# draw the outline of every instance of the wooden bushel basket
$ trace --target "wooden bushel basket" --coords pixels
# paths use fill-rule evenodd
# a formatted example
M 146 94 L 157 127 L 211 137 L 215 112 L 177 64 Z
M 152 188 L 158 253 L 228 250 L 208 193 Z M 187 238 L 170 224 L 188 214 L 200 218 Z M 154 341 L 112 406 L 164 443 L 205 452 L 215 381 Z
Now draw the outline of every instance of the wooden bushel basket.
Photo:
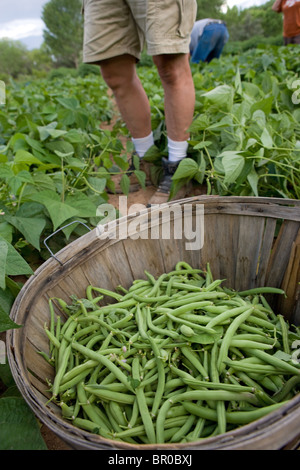
M 158 236 L 156 227 L 155 237 L 147 237 L 150 209 L 145 209 L 138 215 L 124 216 L 106 226 L 106 234 L 111 233 L 111 238 L 100 236 L 96 228 L 66 247 L 42 265 L 26 283 L 16 299 L 11 312 L 11 319 L 23 327 L 7 332 L 7 355 L 14 379 L 22 395 L 37 417 L 49 428 L 74 449 L 195 449 L 199 450 L 220 449 L 296 449 L 300 441 L 300 394 L 272 413 L 247 425 L 221 435 L 188 444 L 134 445 L 105 439 L 77 428 L 61 417 L 60 408 L 51 402 L 46 379 L 53 379 L 53 370 L 37 351 L 48 351 L 48 340 L 44 331 L 44 323 L 49 324 L 48 298 L 59 297 L 70 303 L 69 296 L 73 294 L 80 298 L 85 297 L 85 288 L 90 284 L 113 290 L 119 285 L 129 287 L 134 279 L 145 278 L 144 269 L 157 277 L 162 273 L 171 271 L 178 261 L 184 260 L 196 268 L 205 268 L 208 261 L 215 279 L 226 279 L 225 285 L 238 290 L 261 286 L 282 287 L 288 295 L 276 305 L 274 299 L 268 299 L 277 313 L 283 313 L 286 318 L 295 324 L 300 324 L 299 282 L 300 278 L 300 201 L 270 198 L 201 196 L 167 204 L 163 210 L 170 218 L 170 236 Z M 201 246 L 187 249 L 192 236 L 189 232 L 189 240 L 175 236 L 172 227 L 176 222 L 171 209 L 175 207 L 183 212 L 184 208 L 190 207 L 185 216 L 194 222 L 194 235 L 201 232 L 203 238 Z M 204 216 L 197 225 L 196 217 L 204 208 Z M 119 236 L 112 236 L 117 231 Z

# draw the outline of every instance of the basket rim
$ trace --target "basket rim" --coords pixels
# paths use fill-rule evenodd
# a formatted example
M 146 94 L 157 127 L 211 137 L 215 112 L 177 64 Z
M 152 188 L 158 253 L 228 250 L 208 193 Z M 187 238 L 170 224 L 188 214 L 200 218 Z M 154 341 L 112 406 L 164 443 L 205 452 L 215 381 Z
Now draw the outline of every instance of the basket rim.
M 102 444 L 106 444 L 108 448 L 125 449 L 165 449 L 170 448 L 170 444 L 158 444 L 154 446 L 149 444 L 136 445 L 124 443 L 119 447 L 119 442 L 97 437 L 98 444 L 92 439 L 90 433 L 76 428 L 53 413 L 43 411 L 44 402 L 41 407 L 36 405 L 41 403 L 33 390 L 32 384 L 28 385 L 22 374 L 25 369 L 14 353 L 17 346 L 17 337 L 20 333 L 20 329 L 12 329 L 7 331 L 7 357 L 15 381 L 25 400 L 39 419 L 49 427 L 64 440 L 85 446 L 88 442 L 93 448 L 98 448 Z M 262 209 L 284 207 L 285 210 L 297 215 L 296 219 L 300 222 L 300 201 L 275 198 L 259 198 L 231 196 L 226 197 L 212 196 L 200 196 L 172 202 L 168 205 L 191 203 L 204 203 L 205 209 L 212 210 L 218 213 L 231 213 L 232 203 L 241 204 L 242 215 L 266 216 Z M 256 421 L 220 435 L 208 438 L 188 444 L 175 444 L 173 448 L 186 449 L 197 447 L 201 442 L 201 448 L 217 448 L 212 446 L 216 443 L 220 443 L 223 447 L 235 440 L 235 443 L 247 441 L 247 436 L 251 437 L 252 433 L 258 429 L 264 430 L 269 423 L 280 418 L 287 419 L 290 413 L 296 410 L 298 419 L 300 419 L 300 393 L 281 407 Z M 50 258 L 41 265 L 28 280 L 21 289 L 12 307 L 10 316 L 13 321 L 18 322 L 18 314 L 21 302 L 27 294 L 29 289 L 43 278 L 44 285 L 55 278 L 55 272 L 58 276 L 62 271 L 71 269 L 74 263 L 78 261 L 77 240 L 60 250 L 59 254 L 65 262 L 60 267 L 55 259 Z M 86 248 L 92 241 L 95 245 L 94 251 L 103 245 L 107 246 L 117 241 L 113 240 L 99 241 L 95 229 L 80 237 L 81 243 L 80 251 L 82 257 L 86 256 Z M 120 225 L 135 216 L 134 215 L 121 217 L 113 223 Z M 276 212 L 270 216 L 281 219 L 281 213 Z M 250 214 L 245 213 L 244 206 L 252 210 Z M 261 210 L 257 212 L 258 205 Z M 82 434 L 83 438 L 77 436 Z
M 163 205 L 166 209 L 175 205 L 181 205 L 192 203 L 204 203 L 204 209 L 208 213 L 223 213 L 235 215 L 240 215 L 269 217 L 281 219 L 282 215 L 279 209 L 283 207 L 288 219 L 293 221 L 300 222 L 300 200 L 274 198 L 229 196 L 223 197 L 213 195 L 209 196 L 204 195 L 172 201 Z M 64 268 L 70 267 L 71 263 L 78 261 L 79 251 L 83 257 L 87 255 L 86 250 L 93 242 L 94 246 L 94 250 L 88 254 L 89 256 L 101 246 L 117 243 L 120 240 L 101 240 L 97 235 L 97 229 L 95 228 L 89 232 L 62 248 L 56 255 L 63 259 L 61 268 L 55 258 L 51 257 L 35 270 L 33 274 L 28 279 L 16 298 L 11 310 L 10 317 L 13 319 L 16 315 L 16 306 L 20 297 L 22 297 L 30 284 L 46 269 L 59 272 Z M 125 225 L 137 215 L 134 214 L 130 215 L 126 215 L 104 225 L 107 230 L 114 230 L 116 226 L 120 226 Z M 243 206 L 237 211 L 232 209 L 235 202 Z M 143 212 L 146 216 L 152 208 L 147 208 Z M 79 249 L 78 240 L 81 242 Z M 245 210 L 249 211 L 247 214 Z

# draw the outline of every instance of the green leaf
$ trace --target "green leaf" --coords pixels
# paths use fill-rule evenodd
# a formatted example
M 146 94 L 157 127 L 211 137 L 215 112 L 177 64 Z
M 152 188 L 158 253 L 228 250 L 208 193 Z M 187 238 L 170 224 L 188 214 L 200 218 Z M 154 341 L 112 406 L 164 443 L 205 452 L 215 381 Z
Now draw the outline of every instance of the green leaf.
M 15 299 L 19 293 L 21 289 L 21 286 L 25 284 L 19 283 L 17 282 L 10 278 L 11 277 L 6 276 L 6 283 L 7 289 L 5 290 L 9 290 L 9 291 Z
M 210 141 L 202 141 L 192 147 L 195 149 L 202 149 L 211 145 L 213 143 Z
M 50 176 L 44 173 L 38 172 L 32 175 L 32 177 L 33 184 L 35 184 L 39 189 L 40 190 L 52 190 L 54 191 L 56 189 L 53 181 Z
M 46 224 L 46 220 L 39 218 L 29 218 L 13 216 L 9 216 L 5 219 L 18 230 L 30 244 L 38 250 L 40 250 L 40 240 L 41 234 Z
M 262 129 L 264 129 L 266 124 L 266 116 L 263 110 L 259 109 L 258 109 L 254 111 L 252 117 L 253 122 L 254 122 L 259 125 Z
M 15 386 L 15 382 L 12 375 L 8 362 L 4 363 L 6 364 L 1 364 L 0 362 L 0 379 L 6 387 L 11 387 Z
M 15 295 L 14 295 L 8 285 L 5 290 L 4 290 L 0 288 L 0 304 L 3 311 L 8 315 L 9 315 L 11 308 L 15 299 Z
M 143 159 L 148 162 L 153 163 L 153 165 L 161 165 L 161 154 L 160 150 L 156 145 L 152 145 L 147 151 L 144 156 Z
M 230 116 L 224 116 L 223 118 L 218 121 L 213 122 L 210 126 L 207 127 L 207 130 L 211 130 L 221 128 L 225 128 L 233 125 L 232 117 Z
M 30 166 L 31 165 L 41 165 L 42 163 L 39 159 L 34 156 L 29 152 L 22 149 L 21 149 L 17 151 L 14 158 L 14 163 L 24 163 Z
M 251 113 L 250 104 L 245 101 L 240 102 L 242 103 L 236 103 L 233 107 L 232 112 L 238 122 L 242 124 L 244 126 L 247 119 L 251 118 Z
M 205 130 L 209 125 L 209 117 L 205 114 L 201 114 L 201 115 L 194 119 L 192 123 L 189 128 L 189 132 L 195 132 L 195 133 L 201 130 Z
M 55 154 L 61 158 L 66 158 L 72 155 L 73 155 L 73 151 L 68 153 L 63 153 L 57 150 L 55 150 Z M 82 165 L 79 166 L 82 168 Z M 84 168 L 84 165 L 83 166 Z
M 7 182 L 10 188 L 10 192 L 13 194 L 17 194 L 18 191 L 21 186 L 25 183 L 33 184 L 33 181 L 30 173 L 25 170 L 21 170 L 17 175 L 10 176 L 12 177 L 7 178 Z
M 42 154 L 46 153 L 43 147 L 40 142 L 31 138 L 27 135 L 26 136 L 26 141 L 31 148 L 37 151 Z
M 258 184 L 259 178 L 257 173 L 253 167 L 251 171 L 248 175 L 247 178 L 253 192 L 255 196 L 258 196 Z
M 64 166 L 65 168 L 72 169 L 76 171 L 81 171 L 85 169 L 87 165 L 86 164 L 86 163 L 82 161 L 75 157 L 71 157 L 72 153 L 68 154 L 60 154 L 61 158 L 66 158 L 66 160 Z M 55 152 L 58 156 L 59 156 L 59 152 Z
M 4 238 L 0 236 L 0 242 L 3 241 L 7 244 L 8 249 L 6 261 L 6 265 L 5 269 L 6 275 L 12 275 L 12 276 L 24 274 L 24 275 L 29 274 L 34 274 L 30 266 L 25 260 L 11 244 L 7 242 Z
M 229 110 L 232 108 L 233 102 L 234 93 L 234 89 L 233 87 L 226 84 L 223 84 L 218 86 L 211 90 L 201 95 L 206 99 L 206 100 L 222 109 L 223 108 Z
M 245 159 L 244 164 L 244 165 L 240 174 L 236 180 L 235 183 L 236 187 L 237 187 L 243 184 L 247 179 L 248 174 L 250 173 L 253 167 L 253 160 L 251 159 Z
M 129 194 L 130 184 L 130 180 L 127 174 L 123 174 L 121 178 L 120 185 L 121 189 L 125 196 Z
M 170 192 L 168 200 L 170 201 L 170 200 L 174 199 L 174 198 L 178 192 L 182 187 L 185 183 L 185 179 L 180 179 L 178 180 L 173 180 L 171 185 Z
M 4 239 L 10 243 L 11 243 L 12 239 L 12 234 L 13 230 L 12 226 L 8 223 L 4 221 L 0 223 L 0 234 Z
M 34 415 L 22 397 L 6 397 L 0 399 L 0 450 L 47 450 L 47 447 L 41 435 L 38 423 Z
M 78 214 L 78 210 L 65 203 L 61 202 L 58 194 L 52 191 L 45 190 L 37 193 L 30 196 L 30 200 L 38 202 L 45 206 L 49 214 L 55 230 L 63 223 L 67 220 L 77 215 Z
M 113 157 L 116 164 L 122 171 L 126 171 L 127 170 L 129 165 L 125 154 L 122 158 L 122 156 L 115 155 L 114 157 Z
M 255 146 L 258 142 L 257 140 L 253 138 L 249 138 L 247 141 L 246 146 L 245 144 L 245 149 L 247 149 L 253 146 L 254 144 Z
M 75 220 L 69 220 L 67 225 L 63 228 L 62 232 L 63 232 L 68 241 L 70 237 L 73 232 L 79 237 L 87 232 L 87 229 L 82 225 L 83 223 L 86 224 L 86 219 L 80 218 L 81 217 L 77 217 L 73 219 Z M 82 223 L 81 225 L 80 222 L 82 222 Z
M 88 123 L 89 117 L 87 113 L 79 111 L 76 111 L 75 114 L 75 119 L 77 127 L 81 129 L 86 129 Z
M 1 164 L 0 165 L 0 178 L 2 179 L 9 180 L 7 179 L 15 176 L 13 171 L 8 164 L 4 163 L 3 163 Z
M 15 323 L 15 322 L 11 320 L 9 316 L 3 309 L 0 304 L 0 332 L 4 332 L 9 330 L 12 329 L 20 328 L 22 326 Z
M 279 359 L 287 362 L 291 361 L 291 355 L 281 350 L 277 350 L 276 353 L 273 354 L 273 356 Z
M 85 139 L 85 137 L 82 132 L 78 132 L 80 131 L 76 129 L 70 129 L 65 136 L 65 140 L 69 141 L 71 143 L 83 143 Z
M 6 266 L 8 250 L 8 246 L 6 241 L 0 240 L 0 287 L 3 289 L 5 289 L 5 284 Z
M 196 174 L 198 170 L 198 166 L 196 162 L 192 159 L 187 157 L 180 161 L 180 162 L 172 178 L 172 180 L 178 180 L 183 178 L 187 178 L 191 179 Z
M 45 126 L 38 126 L 37 128 L 40 136 L 40 140 L 43 141 L 47 139 L 48 137 L 57 138 L 67 133 L 68 132 L 64 130 L 60 130 L 56 129 L 57 123 L 58 122 L 52 122 Z
M 133 377 L 129 376 L 128 379 L 128 383 L 129 381 L 133 389 L 135 389 L 139 386 L 141 382 L 137 379 L 133 379 Z
M 257 110 L 261 110 L 267 115 L 271 113 L 273 104 L 273 96 L 270 96 L 270 97 L 262 99 L 263 100 L 258 101 L 251 106 L 251 111 L 253 112 Z
M 75 112 L 72 110 L 66 109 L 63 109 L 59 110 L 58 118 L 60 123 L 65 127 L 69 127 L 73 125 L 75 123 L 76 117 Z
M 145 172 L 140 170 L 134 170 L 134 173 L 138 181 L 142 188 L 145 188 L 146 176 Z
M 265 70 L 267 70 L 268 66 L 274 63 L 274 57 L 271 57 L 273 56 L 267 54 L 263 54 L 261 57 L 261 62 L 264 69 Z
M 26 135 L 23 133 L 16 132 L 10 139 L 8 144 L 10 148 L 12 148 L 15 153 L 18 149 L 25 148 L 27 147 L 26 142 Z
M 16 214 L 17 217 L 30 218 L 30 217 L 35 218 L 43 218 L 44 216 L 44 206 L 41 204 L 36 202 L 32 202 L 28 201 L 28 202 L 23 203 L 17 211 Z
M 103 193 L 105 191 L 106 183 L 106 178 L 90 177 L 88 177 L 88 182 L 93 189 L 97 192 L 99 193 Z
M 244 99 L 249 98 L 251 98 L 251 101 L 254 102 L 258 100 L 259 98 L 263 96 L 263 93 L 259 86 L 251 82 L 245 81 L 243 81 L 243 87 L 244 91 L 243 96 Z
M 236 73 L 234 82 L 235 86 L 235 89 L 237 93 L 241 95 L 242 93 L 242 86 L 241 79 L 240 70 L 241 69 L 237 68 L 237 72 Z
M 66 156 L 74 154 L 74 148 L 72 144 L 68 142 L 63 140 L 58 140 L 60 141 L 56 141 L 50 142 L 46 144 L 46 148 L 47 148 L 59 156 L 61 156 L 66 157 Z
M 51 127 L 48 131 L 50 137 L 52 137 L 54 139 L 58 138 L 66 134 L 67 132 L 68 131 L 57 129 L 51 129 Z
M 22 182 L 30 184 L 33 184 L 34 182 L 32 176 L 32 175 L 29 171 L 25 170 L 22 170 L 18 172 L 15 178 L 19 181 Z
M 70 97 L 72 98 L 56 98 L 57 102 L 62 106 L 68 109 L 72 110 L 76 110 L 79 106 L 79 102 L 76 98 Z
M 244 157 L 238 153 L 233 151 L 225 151 L 218 157 L 222 156 L 222 162 L 224 169 L 225 173 L 224 184 L 230 184 L 234 183 L 242 171 L 245 163 Z
M 194 179 L 200 184 L 203 184 L 204 178 L 205 177 L 206 163 L 205 159 L 203 155 L 203 152 L 201 152 L 200 162 L 199 164 L 197 173 L 194 175 Z
M 97 208 L 96 206 L 87 195 L 79 192 L 76 192 L 76 193 L 68 195 L 65 202 L 67 206 L 76 210 L 76 216 L 85 218 L 94 217 L 96 216 L 96 212 Z
M 140 159 L 137 154 L 133 154 L 132 160 L 133 162 L 134 168 L 137 170 L 139 170 L 140 166 Z
M 261 135 L 261 141 L 264 147 L 268 148 L 272 148 L 273 144 L 273 141 L 271 136 L 269 132 L 265 126 Z

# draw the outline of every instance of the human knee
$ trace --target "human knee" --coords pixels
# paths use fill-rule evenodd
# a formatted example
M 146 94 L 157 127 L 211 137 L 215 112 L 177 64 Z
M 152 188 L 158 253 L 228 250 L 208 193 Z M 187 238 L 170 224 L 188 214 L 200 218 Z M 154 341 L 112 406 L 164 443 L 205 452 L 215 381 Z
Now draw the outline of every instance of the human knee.
M 153 57 L 153 60 L 158 70 L 158 72 L 163 83 L 172 86 L 176 85 L 181 82 L 190 71 L 187 56 L 183 55 L 178 56 L 161 56 Z
M 112 60 L 104 61 L 100 64 L 101 73 L 104 80 L 108 87 L 114 92 L 116 92 L 125 88 L 134 80 L 135 70 L 134 62 L 130 58 L 124 57 L 120 57 Z
M 118 73 L 119 72 L 115 72 L 112 70 L 108 70 L 104 67 L 102 68 L 101 69 L 101 73 L 104 80 L 108 87 L 114 92 L 124 87 L 126 83 L 123 76 Z

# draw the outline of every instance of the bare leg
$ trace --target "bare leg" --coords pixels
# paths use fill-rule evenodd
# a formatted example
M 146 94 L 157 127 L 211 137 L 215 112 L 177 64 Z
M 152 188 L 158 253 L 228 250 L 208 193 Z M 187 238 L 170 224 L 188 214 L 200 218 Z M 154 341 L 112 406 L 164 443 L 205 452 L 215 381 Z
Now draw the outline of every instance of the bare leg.
M 186 141 L 189 137 L 188 129 L 193 119 L 195 102 L 195 93 L 193 80 L 189 62 L 189 58 L 188 54 L 169 54 L 167 55 L 160 55 L 152 57 L 157 68 L 163 85 L 165 96 L 165 113 L 167 132 L 169 137 L 175 141 Z
M 135 58 L 129 55 L 123 55 L 100 62 L 101 73 L 105 81 L 112 91 L 116 100 L 117 105 L 123 119 L 130 133 L 133 138 L 141 138 L 147 136 L 151 133 L 151 114 L 149 100 L 139 79 L 136 72 L 136 63 Z
M 163 160 L 164 174 L 156 192 L 149 201 L 150 205 L 166 203 L 169 199 L 172 182 L 172 177 L 175 172 L 180 160 L 186 156 L 187 146 L 187 141 L 189 137 L 188 129 L 193 119 L 195 102 L 195 93 L 193 80 L 189 63 L 189 58 L 188 54 L 169 54 L 152 57 L 157 68 L 164 88 L 165 100 L 165 115 L 168 140 L 168 160 Z M 189 190 L 188 185 L 183 185 L 176 194 L 175 198 L 181 198 L 186 196 Z M 171 144 L 170 139 L 172 140 L 172 159 L 170 159 Z M 175 156 L 180 158 L 172 160 Z M 178 156 L 178 147 L 180 150 Z

